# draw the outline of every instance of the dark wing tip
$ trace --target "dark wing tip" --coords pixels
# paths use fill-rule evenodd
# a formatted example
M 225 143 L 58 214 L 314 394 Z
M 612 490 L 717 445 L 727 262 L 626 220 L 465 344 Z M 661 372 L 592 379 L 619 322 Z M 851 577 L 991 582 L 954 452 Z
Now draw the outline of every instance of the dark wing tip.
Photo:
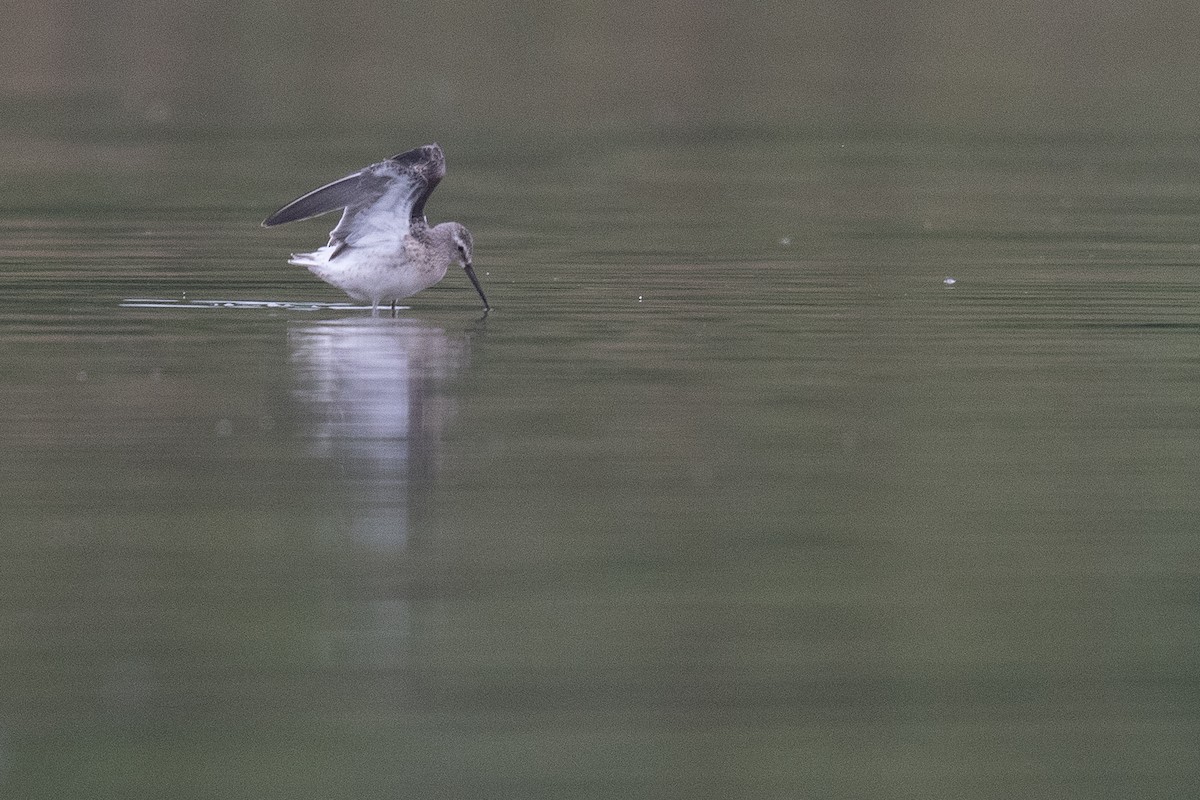
M 269 227 L 309 218 L 344 208 L 371 198 L 372 187 L 364 184 L 363 175 L 365 171 L 359 171 L 310 192 L 279 209 L 262 222 L 262 227 Z
M 436 142 L 393 155 L 390 160 L 397 162 L 403 166 L 417 165 L 427 163 L 444 162 L 444 152 Z
M 445 155 L 441 147 L 435 142 L 393 156 L 389 161 L 409 175 L 417 182 L 417 188 L 410 211 L 410 217 L 414 222 L 423 221 L 425 204 L 431 194 L 446 173 Z
M 293 208 L 294 203 L 277 210 L 261 223 L 261 227 L 267 228 L 304 218 L 305 217 L 298 216 Z
M 445 154 L 438 144 L 433 143 L 398 154 L 388 159 L 397 167 L 434 186 L 446 175 Z

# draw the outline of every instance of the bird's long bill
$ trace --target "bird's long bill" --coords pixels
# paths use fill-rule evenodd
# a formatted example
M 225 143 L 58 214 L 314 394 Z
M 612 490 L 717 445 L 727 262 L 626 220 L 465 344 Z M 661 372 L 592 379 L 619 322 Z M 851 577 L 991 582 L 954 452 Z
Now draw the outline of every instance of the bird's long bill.
M 490 310 L 490 306 L 479 281 L 471 264 L 464 264 L 464 270 L 478 293 L 483 303 L 485 312 Z

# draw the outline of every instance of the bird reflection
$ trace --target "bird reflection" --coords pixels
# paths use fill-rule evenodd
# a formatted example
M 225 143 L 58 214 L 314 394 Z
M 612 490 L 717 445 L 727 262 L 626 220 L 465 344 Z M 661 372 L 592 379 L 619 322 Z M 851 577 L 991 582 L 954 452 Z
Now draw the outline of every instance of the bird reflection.
M 436 465 L 441 438 L 451 412 L 450 399 L 439 388 L 460 370 L 466 359 L 467 336 L 450 336 L 442 328 L 416 320 L 345 319 L 297 325 L 288 331 L 294 378 L 293 394 L 306 412 L 304 426 L 313 454 L 333 463 L 336 478 L 345 488 L 351 511 L 350 534 L 357 542 L 373 548 L 390 549 L 403 547 L 407 541 L 414 491 L 431 480 Z

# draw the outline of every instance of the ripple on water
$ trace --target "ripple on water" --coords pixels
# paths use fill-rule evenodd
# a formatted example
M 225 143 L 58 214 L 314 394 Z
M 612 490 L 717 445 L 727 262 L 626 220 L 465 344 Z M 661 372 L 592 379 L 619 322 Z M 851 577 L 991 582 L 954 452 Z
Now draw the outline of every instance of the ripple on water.
M 358 305 L 347 302 L 304 302 L 265 300 L 185 299 L 144 298 L 125 298 L 120 303 L 120 307 L 133 308 L 195 308 L 218 309 L 277 309 L 303 311 L 326 311 L 330 310 L 347 311 L 370 310 L 371 306 Z M 407 309 L 407 306 L 397 306 L 398 309 Z

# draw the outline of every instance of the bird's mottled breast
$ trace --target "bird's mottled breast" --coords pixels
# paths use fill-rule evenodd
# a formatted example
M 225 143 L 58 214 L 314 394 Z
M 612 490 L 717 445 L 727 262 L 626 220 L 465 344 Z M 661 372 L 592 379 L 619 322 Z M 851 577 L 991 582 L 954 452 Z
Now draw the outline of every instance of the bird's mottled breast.
M 411 233 L 403 236 L 403 249 L 406 260 L 410 262 L 419 261 L 426 247 L 416 236 Z
M 426 229 L 419 229 L 405 235 L 403 242 L 403 250 L 405 261 L 422 272 L 432 274 L 439 273 L 444 274 L 448 263 L 438 263 L 443 260 L 438 258 L 436 248 L 431 247 L 431 242 Z

